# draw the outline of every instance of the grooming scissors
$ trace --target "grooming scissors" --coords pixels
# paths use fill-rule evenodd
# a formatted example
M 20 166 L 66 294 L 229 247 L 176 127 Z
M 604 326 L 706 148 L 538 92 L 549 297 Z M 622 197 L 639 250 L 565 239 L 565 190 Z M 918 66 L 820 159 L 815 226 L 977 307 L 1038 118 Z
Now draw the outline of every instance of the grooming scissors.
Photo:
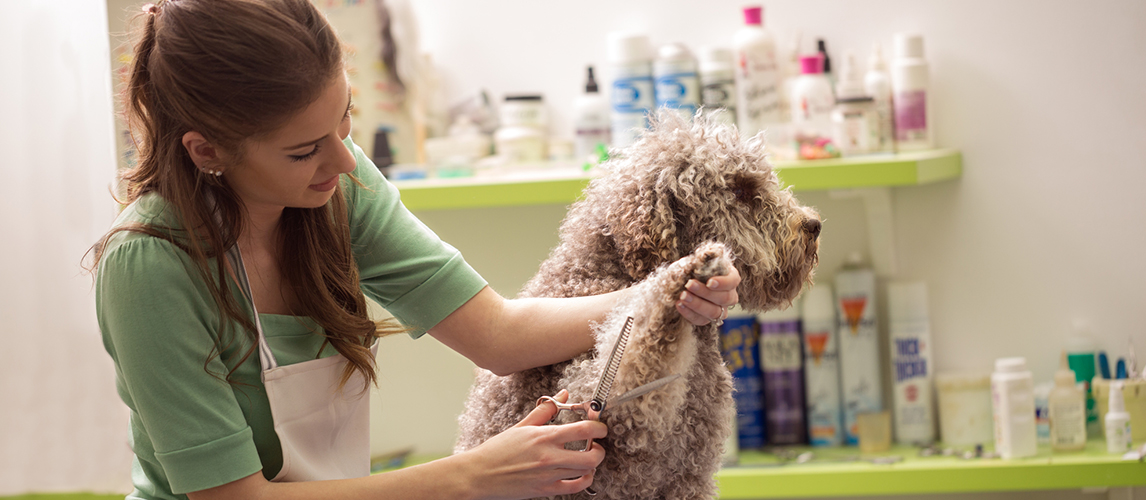
M 629 391 L 614 400 L 610 401 L 608 397 L 626 347 L 628 342 L 633 321 L 633 317 L 629 316 L 626 320 L 610 355 L 603 373 L 590 400 L 578 403 L 562 403 L 549 396 L 542 396 L 537 402 L 537 406 L 550 401 L 557 406 L 558 412 L 569 411 L 577 414 L 585 420 L 599 421 L 601 412 L 603 412 L 610 402 L 615 405 L 627 402 L 664 386 L 680 378 L 679 374 L 670 375 L 640 386 Z M 593 442 L 591 438 L 586 441 L 585 447 L 581 451 L 591 450 Z

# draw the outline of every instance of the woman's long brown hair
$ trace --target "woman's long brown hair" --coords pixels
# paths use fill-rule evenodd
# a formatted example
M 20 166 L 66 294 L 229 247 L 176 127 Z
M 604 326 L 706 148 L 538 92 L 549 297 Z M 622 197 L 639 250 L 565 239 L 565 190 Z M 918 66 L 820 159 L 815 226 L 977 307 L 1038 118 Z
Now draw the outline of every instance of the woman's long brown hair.
M 254 326 L 229 287 L 224 255 L 244 230 L 244 205 L 225 179 L 200 172 L 180 142 L 187 131 L 197 131 L 216 147 L 240 161 L 243 142 L 270 134 L 313 101 L 343 71 L 342 46 L 329 24 L 308 0 L 166 0 L 137 16 L 133 61 L 123 95 L 125 117 L 138 151 L 138 165 L 122 175 L 128 204 L 153 191 L 166 201 L 177 223 L 170 227 L 138 223 L 113 229 L 94 246 L 93 273 L 111 236 L 121 231 L 131 231 L 169 240 L 189 255 L 220 311 L 220 334 L 204 365 L 227 351 L 236 339 L 228 325 L 238 323 L 252 341 L 256 337 Z M 340 186 L 326 206 L 312 209 L 286 207 L 280 221 L 280 273 L 297 298 L 293 314 L 310 317 L 324 328 L 326 341 L 350 361 L 341 381 L 343 385 L 356 370 L 376 385 L 375 361 L 369 348 L 376 337 L 402 330 L 393 323 L 376 323 L 369 318 L 352 250 L 346 201 Z M 253 354 L 258 344 L 254 342 L 240 354 L 227 374 L 216 374 L 232 384 L 234 371 Z M 214 274 L 209 262 L 217 261 Z

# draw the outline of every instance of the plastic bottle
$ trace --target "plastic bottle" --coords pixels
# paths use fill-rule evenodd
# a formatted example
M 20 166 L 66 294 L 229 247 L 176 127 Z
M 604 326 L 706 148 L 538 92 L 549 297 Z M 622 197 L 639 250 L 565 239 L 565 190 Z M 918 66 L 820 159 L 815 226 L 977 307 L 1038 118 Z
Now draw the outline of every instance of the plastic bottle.
M 877 317 L 875 277 L 873 271 L 864 265 L 862 257 L 858 254 L 851 254 L 835 278 L 838 325 L 837 329 L 840 346 L 841 391 L 844 403 L 844 424 L 846 443 L 850 445 L 858 445 L 857 413 L 883 411 L 883 406 Z
M 1105 429 L 1107 448 L 1108 452 L 1121 454 L 1127 452 L 1131 446 L 1132 432 L 1129 413 L 1125 409 L 1123 390 L 1123 381 L 1111 381 L 1108 408 L 1105 418 Z
M 756 316 L 734 307 L 729 309 L 728 317 L 722 323 L 720 329 L 722 356 L 732 376 L 734 387 L 733 396 L 736 409 L 738 444 L 738 449 L 759 449 L 765 445 L 765 426 L 763 384 L 758 345 L 758 330 L 756 324 Z
M 826 48 L 826 41 L 822 38 L 817 38 L 817 52 L 821 57 L 823 61 L 822 69 L 823 73 L 831 83 L 834 89 L 837 82 L 837 77 L 832 68 L 831 59 Z
M 738 65 L 735 74 L 737 97 L 737 121 L 741 135 L 745 137 L 751 137 L 773 126 L 782 123 L 780 112 L 780 70 L 777 59 L 774 39 L 770 32 L 763 27 L 763 17 L 762 6 L 744 7 L 745 25 L 734 34 L 734 55 Z
M 1060 451 L 1075 451 L 1084 449 L 1087 441 L 1086 428 L 1086 409 L 1085 392 L 1078 388 L 1074 372 L 1069 369 L 1066 350 L 1061 354 L 1060 367 L 1054 378 L 1055 386 L 1048 397 L 1050 428 L 1050 438 L 1052 449 Z
M 705 47 L 700 50 L 699 65 L 699 77 L 702 88 L 701 93 L 701 102 L 705 110 L 706 115 L 715 121 L 732 125 L 736 125 L 736 95 L 735 76 L 732 51 L 726 48 L 718 47 Z
M 863 74 L 855 60 L 854 51 L 848 50 L 845 54 L 840 74 L 840 79 L 836 86 L 836 104 L 833 109 L 831 115 L 833 141 L 843 157 L 867 154 L 876 151 L 879 146 L 879 118 L 874 99 L 867 94 L 864 88 Z
M 608 100 L 599 93 L 598 85 L 595 79 L 593 66 L 588 66 L 587 71 L 587 77 L 585 85 L 585 93 L 576 99 L 573 106 L 574 152 L 574 158 L 578 161 L 588 161 L 591 157 L 595 159 L 598 149 L 603 145 L 608 147 L 610 132 L 610 109 Z
M 831 114 L 836 103 L 831 84 L 822 72 L 822 60 L 819 55 L 801 57 L 801 74 L 795 81 L 792 88 L 791 109 L 795 140 L 798 145 L 798 159 L 818 159 L 838 157 L 840 153 L 831 140 L 832 132 Z
M 772 445 L 792 445 L 807 443 L 803 375 L 803 359 L 800 334 L 800 316 L 798 307 L 792 306 L 785 309 L 774 310 L 758 316 L 760 358 L 764 381 L 764 400 L 768 443 Z
M 884 59 L 881 45 L 877 42 L 874 46 L 869 61 L 868 70 L 864 78 L 864 87 L 865 93 L 873 98 L 877 115 L 878 127 L 878 142 L 874 151 L 890 153 L 894 151 L 894 127 L 892 101 L 892 89 L 890 76 L 887 71 L 887 65 Z
M 806 291 L 802 303 L 801 317 L 804 348 L 804 369 L 807 404 L 808 435 L 811 446 L 837 446 L 843 443 L 844 433 L 842 425 L 843 409 L 840 387 L 838 334 L 836 330 L 836 314 L 831 285 L 819 284 Z
M 892 368 L 894 421 L 896 441 L 902 444 L 928 445 L 935 441 L 935 428 L 933 406 L 931 343 L 927 288 L 924 282 L 894 283 L 888 286 L 890 357 Z
M 991 378 L 994 424 L 995 422 L 995 450 L 1005 459 L 1021 458 L 1036 455 L 1037 449 L 1032 372 L 1027 370 L 1025 357 L 998 358 L 995 363 L 995 370 Z
M 929 80 L 929 66 L 924 57 L 923 37 L 919 35 L 899 33 L 895 37 L 895 59 L 892 64 L 891 73 L 893 97 L 895 136 L 898 151 L 926 149 L 933 147 L 932 125 L 935 121 L 931 115 Z
M 700 84 L 697 69 L 697 62 L 687 47 L 679 43 L 663 44 L 659 49 L 653 66 L 656 107 L 674 109 L 687 121 L 691 121 L 700 105 Z
M 1042 383 L 1036 384 L 1033 389 L 1033 395 L 1035 404 L 1036 442 L 1038 446 L 1049 446 L 1051 443 L 1051 425 L 1049 413 L 1049 397 L 1054 388 L 1054 381 L 1048 381 Z
M 1084 384 L 1086 396 L 1087 433 L 1089 438 L 1099 437 L 1103 435 L 1092 383 L 1097 371 L 1097 359 L 1096 354 L 1097 348 L 1094 338 L 1090 335 L 1089 328 L 1085 321 L 1077 320 L 1072 323 L 1071 333 L 1067 341 L 1068 367 L 1075 372 L 1076 381 Z
M 611 83 L 611 139 L 615 148 L 624 148 L 635 142 L 648 127 L 648 113 L 654 106 L 654 84 L 652 74 L 652 53 L 647 35 L 620 32 L 610 33 L 608 47 L 608 56 L 612 72 Z

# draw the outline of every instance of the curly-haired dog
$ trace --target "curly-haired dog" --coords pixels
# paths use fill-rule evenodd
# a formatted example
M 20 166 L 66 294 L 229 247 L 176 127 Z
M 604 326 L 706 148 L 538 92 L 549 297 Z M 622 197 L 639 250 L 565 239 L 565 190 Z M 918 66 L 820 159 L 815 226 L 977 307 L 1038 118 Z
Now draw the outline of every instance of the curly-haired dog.
M 715 492 L 713 475 L 719 469 L 722 444 L 730 431 L 732 382 L 720 356 L 717 325 L 694 326 L 675 312 L 674 304 L 691 276 L 704 282 L 735 264 L 742 280 L 738 289 L 740 304 L 748 310 L 766 310 L 791 301 L 811 279 L 817 260 L 820 220 L 814 211 L 798 204 L 789 190 L 780 188 L 759 136 L 742 143 L 735 128 L 712 123 L 698 116 L 692 125 L 663 112 L 643 138 L 606 166 L 607 174 L 591 182 L 582 199 L 572 206 L 560 230 L 561 241 L 521 293 L 520 297 L 563 297 L 593 295 L 622 289 L 644 281 L 630 299 L 616 307 L 604 324 L 595 325 L 596 348 L 570 361 L 500 377 L 480 369 L 460 422 L 459 452 L 472 448 L 520 421 L 535 405 L 538 398 L 568 388 L 571 402 L 589 399 L 624 317 L 630 311 L 636 319 L 613 391 L 614 396 L 673 372 L 684 378 L 626 404 L 608 408 L 600 415 L 611 431 L 603 441 L 607 457 L 597 469 L 594 486 L 601 499 L 691 499 L 711 497 Z M 568 498 L 588 498 L 584 492 Z

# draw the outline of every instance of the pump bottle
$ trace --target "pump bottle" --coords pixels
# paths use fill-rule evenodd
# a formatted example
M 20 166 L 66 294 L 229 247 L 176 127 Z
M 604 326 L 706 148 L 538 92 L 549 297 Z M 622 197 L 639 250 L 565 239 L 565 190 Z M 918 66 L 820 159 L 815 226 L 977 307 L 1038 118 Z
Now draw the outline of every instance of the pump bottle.
M 593 158 L 591 163 L 595 163 L 599 148 L 603 146 L 607 148 L 610 134 L 610 110 L 608 100 L 599 93 L 599 88 L 594 76 L 594 68 L 590 65 L 587 69 L 587 78 L 585 86 L 585 93 L 576 99 L 573 106 L 574 150 L 574 158 L 579 161 L 588 161 Z
M 1130 418 L 1125 408 L 1123 389 L 1124 381 L 1112 381 L 1109 388 L 1110 392 L 1109 397 L 1108 409 L 1105 419 L 1105 430 L 1108 453 L 1125 453 L 1130 449 L 1132 438 Z

